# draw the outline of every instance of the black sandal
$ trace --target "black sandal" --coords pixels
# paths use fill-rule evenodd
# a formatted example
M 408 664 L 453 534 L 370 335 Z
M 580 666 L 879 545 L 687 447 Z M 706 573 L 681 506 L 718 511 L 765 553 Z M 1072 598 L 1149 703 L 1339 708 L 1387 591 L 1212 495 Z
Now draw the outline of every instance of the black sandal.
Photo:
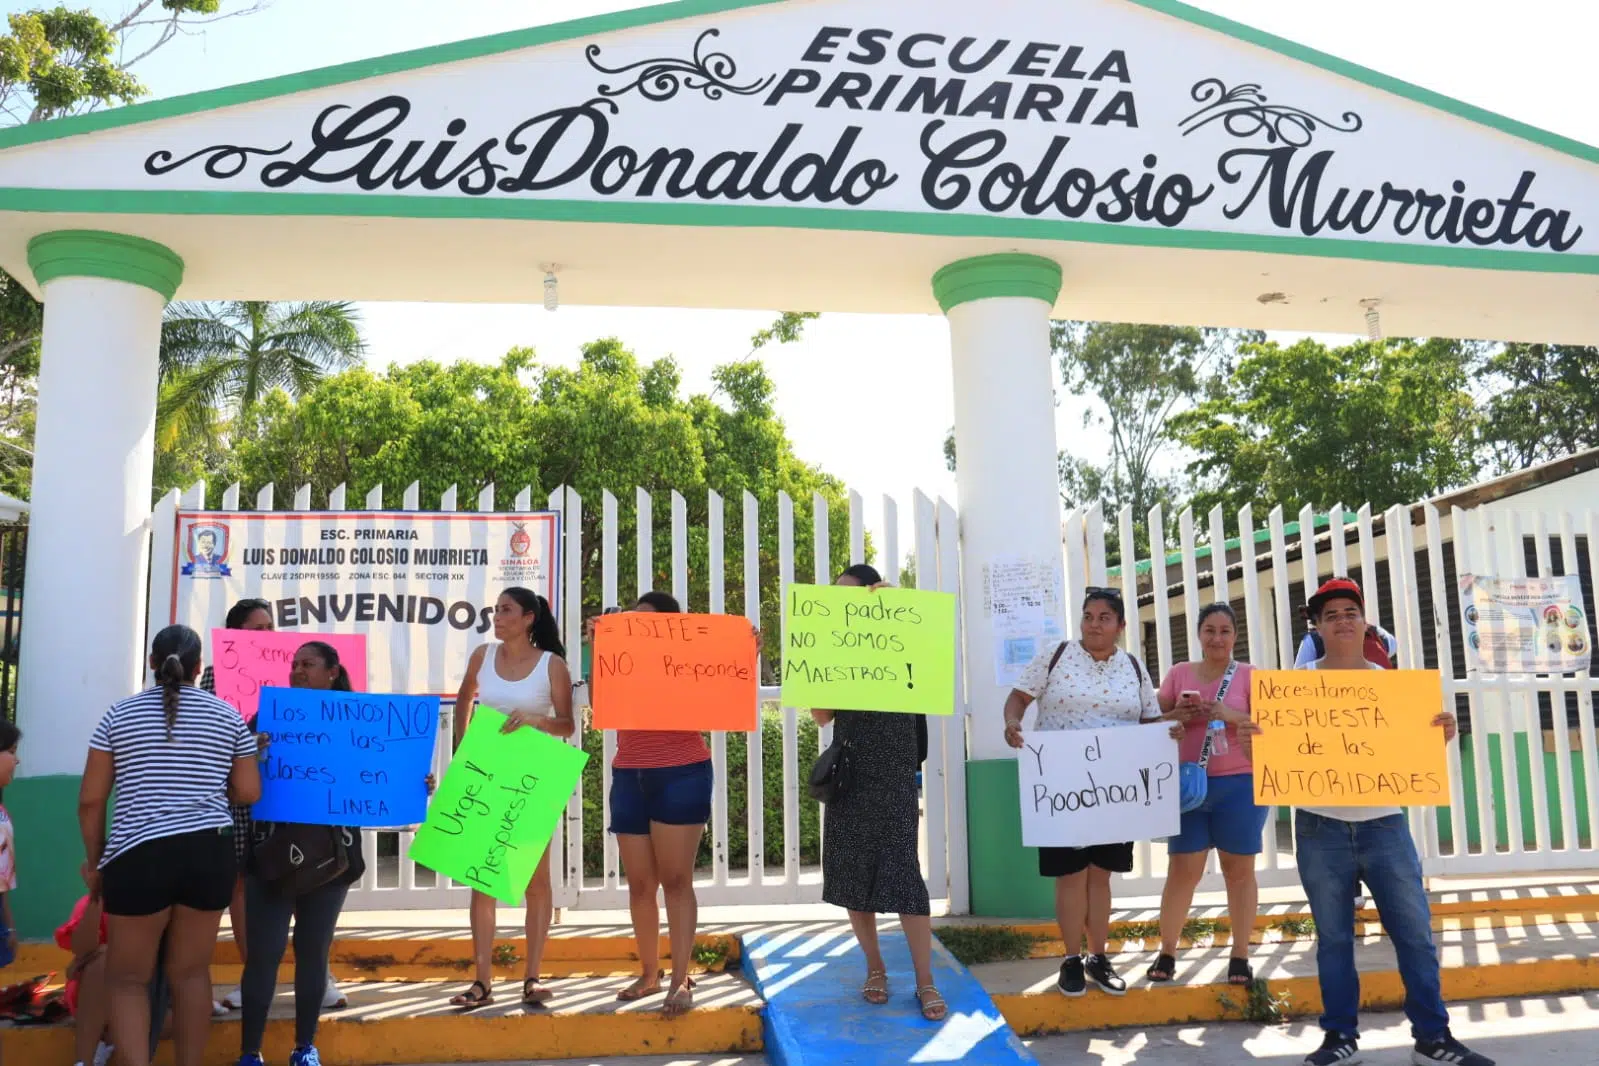
M 1176 968 L 1176 961 L 1173 955 L 1161 954 L 1154 963 L 1150 965 L 1146 972 L 1146 979 L 1153 983 L 1165 983 L 1174 980 Z
M 1247 958 L 1230 958 L 1228 973 L 1228 984 L 1236 986 L 1247 986 L 1253 983 L 1254 977 L 1251 965 Z
M 493 997 L 488 988 L 480 981 L 474 981 L 467 991 L 452 998 L 449 1003 L 463 1012 L 470 1012 L 493 1004 Z

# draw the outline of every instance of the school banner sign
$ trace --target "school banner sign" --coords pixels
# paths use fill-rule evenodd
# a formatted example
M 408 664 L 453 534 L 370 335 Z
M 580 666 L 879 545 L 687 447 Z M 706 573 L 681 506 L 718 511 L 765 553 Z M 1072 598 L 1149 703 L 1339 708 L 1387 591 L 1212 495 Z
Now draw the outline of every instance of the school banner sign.
M 542 594 L 559 610 L 561 516 L 556 511 L 495 514 L 399 512 L 241 512 L 181 511 L 177 517 L 170 618 L 206 634 L 222 626 L 229 606 L 243 598 L 258 597 L 269 602 L 279 632 L 365 634 L 367 647 L 367 687 L 380 692 L 448 694 L 455 690 L 471 649 L 491 636 L 493 602 L 506 586 L 524 586 Z

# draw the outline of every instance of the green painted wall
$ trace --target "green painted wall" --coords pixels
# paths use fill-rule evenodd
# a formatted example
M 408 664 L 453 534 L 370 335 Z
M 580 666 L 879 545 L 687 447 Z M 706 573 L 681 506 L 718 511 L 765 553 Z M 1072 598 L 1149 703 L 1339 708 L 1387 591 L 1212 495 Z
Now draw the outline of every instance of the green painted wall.
M 84 857 L 77 815 L 79 775 L 58 775 L 16 779 L 5 791 L 4 802 L 15 826 L 18 888 L 9 901 L 19 937 L 24 940 L 49 940 L 57 927 L 69 917 L 73 906 L 85 891 L 80 872 Z
M 1528 733 L 1518 733 L 1515 738 L 1514 755 L 1518 779 L 1523 842 L 1529 849 L 1536 846 L 1536 822 L 1532 804 L 1533 786 Z M 1461 757 L 1468 848 L 1474 852 L 1482 846 L 1473 737 L 1461 737 Z M 1507 793 L 1501 745 L 1495 739 L 1487 749 L 1495 818 L 1495 840 L 1506 840 L 1508 813 L 1503 798 Z M 1586 777 L 1581 751 L 1573 751 L 1571 755 L 1572 777 L 1578 847 L 1591 847 L 1593 838 L 1586 800 Z M 1543 751 L 1540 742 L 1550 820 L 1551 843 L 1557 847 L 1564 846 L 1564 828 L 1560 805 L 1557 753 Z M 1439 836 L 1444 847 L 1451 848 L 1453 839 L 1448 808 L 1439 812 Z

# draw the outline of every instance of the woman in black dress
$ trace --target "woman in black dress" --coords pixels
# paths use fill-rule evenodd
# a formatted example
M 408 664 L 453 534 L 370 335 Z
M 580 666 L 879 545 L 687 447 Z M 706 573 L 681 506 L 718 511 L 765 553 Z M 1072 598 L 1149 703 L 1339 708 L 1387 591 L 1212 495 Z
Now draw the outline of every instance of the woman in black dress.
M 848 793 L 826 806 L 824 816 L 823 901 L 846 909 L 868 967 L 862 996 L 871 1004 L 888 1003 L 888 974 L 879 946 L 876 914 L 897 913 L 908 943 L 915 971 L 916 995 L 923 1016 L 930 1021 L 942 1021 L 948 1009 L 932 979 L 930 900 L 919 862 L 919 822 L 917 774 L 925 752 L 925 719 L 919 715 L 812 709 L 818 725 L 834 724 L 834 742 L 850 742 L 853 773 Z M 871 566 L 855 565 L 844 572 L 835 584 L 876 590 L 884 585 L 880 575 Z

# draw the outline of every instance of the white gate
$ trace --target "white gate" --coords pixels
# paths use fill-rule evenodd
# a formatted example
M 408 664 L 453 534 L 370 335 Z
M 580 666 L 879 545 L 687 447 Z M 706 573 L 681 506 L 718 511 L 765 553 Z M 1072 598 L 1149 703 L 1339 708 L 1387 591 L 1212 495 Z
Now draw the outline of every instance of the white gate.
M 1127 649 L 1143 656 L 1160 677 L 1173 667 L 1176 639 L 1191 657 L 1198 654 L 1188 631 L 1201 606 L 1219 600 L 1237 608 L 1251 663 L 1262 669 L 1291 668 L 1302 627 L 1294 625 L 1307 593 L 1329 577 L 1357 572 L 1366 593 L 1368 619 L 1396 635 L 1401 665 L 1440 669 L 1446 705 L 1460 704 L 1471 732 L 1450 746 L 1451 807 L 1411 809 L 1412 829 L 1428 875 L 1514 873 L 1599 868 L 1599 747 L 1595 739 L 1594 679 L 1589 675 L 1488 677 L 1457 663 L 1451 625 L 1459 632 L 1457 574 L 1527 576 L 1527 557 L 1533 556 L 1537 576 L 1577 574 L 1584 554 L 1591 574 L 1599 573 L 1599 512 L 1562 513 L 1456 509 L 1444 517 L 1429 503 L 1373 514 L 1369 505 L 1352 514 L 1338 504 L 1322 515 L 1306 507 L 1291 524 L 1280 507 L 1257 529 L 1250 507 L 1238 512 L 1231 543 L 1221 508 L 1211 511 L 1202 543 L 1191 510 L 1178 515 L 1177 551 L 1164 551 L 1167 518 L 1158 508 L 1147 515 L 1147 540 L 1121 557 L 1150 560 L 1113 572 L 1128 604 L 1140 603 L 1137 625 L 1129 618 Z M 1068 516 L 1064 539 L 1069 602 L 1078 603 L 1085 585 L 1107 585 L 1104 519 L 1097 506 Z M 1297 884 L 1291 818 L 1274 809 L 1256 868 L 1263 888 Z M 1159 894 L 1167 863 L 1163 845 L 1145 842 L 1137 847 L 1134 872 L 1122 879 L 1128 894 Z M 1118 516 L 1120 543 L 1134 545 L 1134 513 L 1127 507 Z M 1222 888 L 1214 859 L 1202 890 Z M 1067 631 L 1075 636 L 1075 611 Z
M 709 865 L 697 874 L 697 895 L 703 905 L 820 902 L 820 806 L 802 788 L 811 767 L 799 748 L 810 717 L 777 705 L 778 688 L 762 687 L 761 730 L 746 737 L 745 772 L 730 774 L 728 734 L 712 733 L 711 746 L 715 770 Z M 596 592 L 603 606 L 616 605 L 624 551 L 632 550 L 638 589 L 653 588 L 656 569 L 654 495 L 641 488 L 633 494 L 638 533 L 636 545 L 619 544 L 619 503 L 609 491 L 602 494 L 599 544 L 583 543 L 583 500 L 572 489 L 558 489 L 547 504 L 564 515 L 562 602 L 555 605 L 568 649 L 581 649 L 584 592 Z M 745 492 L 739 502 L 738 528 L 742 546 L 744 599 L 740 605 L 726 603 L 727 505 L 717 493 L 709 493 L 706 525 L 691 528 L 685 497 L 669 492 L 669 589 L 688 611 L 739 612 L 758 624 L 761 617 L 760 500 Z M 958 914 L 969 909 L 966 839 L 965 717 L 929 720 L 929 756 L 923 772 L 922 858 L 930 893 Z M 610 763 L 615 751 L 615 734 L 603 735 L 603 759 L 591 760 L 584 777 L 600 776 L 600 803 L 586 809 L 581 788 L 573 797 L 551 846 L 557 907 L 625 910 L 628 898 L 613 836 L 608 835 Z M 368 873 L 351 891 L 347 907 L 358 910 L 466 908 L 466 889 L 404 859 L 413 835 L 406 831 L 368 830 L 365 837 Z M 917 587 L 958 592 L 958 527 L 954 507 L 917 492 L 911 505 Z M 775 499 L 780 597 L 792 581 L 831 583 L 833 536 L 826 498 L 813 497 L 808 541 L 814 563 L 811 574 L 796 574 L 796 502 L 781 492 Z M 205 507 L 204 483 L 165 498 L 155 510 L 151 587 L 170 595 L 175 512 Z M 901 567 L 898 504 L 883 497 L 883 541 L 872 554 L 886 580 L 898 584 Z M 868 561 L 863 498 L 849 493 L 848 556 L 851 563 Z M 766 782 L 775 775 L 781 780 L 781 854 L 766 837 Z M 729 790 L 744 792 L 746 846 L 740 857 L 730 845 Z M 449 761 L 453 708 L 446 702 L 441 718 L 434 773 L 441 775 Z M 768 766 L 760 739 L 771 728 L 781 731 L 780 761 Z M 600 589 L 583 589 L 583 559 L 599 551 Z M 690 568 L 705 573 L 706 602 L 690 600 Z M 494 511 L 496 490 L 491 485 L 478 495 L 476 510 Z M 303 485 L 295 494 L 293 510 L 311 510 L 311 487 Z M 257 494 L 256 510 L 273 510 L 274 494 L 270 485 Z M 404 492 L 403 510 L 420 510 L 418 485 Z M 329 510 L 344 510 L 346 493 L 342 485 L 329 494 Z M 239 509 L 239 486 L 223 493 L 222 509 Z M 382 486 L 367 494 L 366 510 L 384 508 Z M 440 500 L 440 511 L 457 510 L 457 491 L 452 487 Z M 532 510 L 532 490 L 523 489 L 513 509 Z M 165 625 L 166 613 L 151 611 L 152 630 Z M 570 743 L 581 747 L 589 731 L 580 727 Z M 586 686 L 579 684 L 576 703 L 588 707 Z M 823 729 L 818 742 L 825 747 L 830 730 Z

